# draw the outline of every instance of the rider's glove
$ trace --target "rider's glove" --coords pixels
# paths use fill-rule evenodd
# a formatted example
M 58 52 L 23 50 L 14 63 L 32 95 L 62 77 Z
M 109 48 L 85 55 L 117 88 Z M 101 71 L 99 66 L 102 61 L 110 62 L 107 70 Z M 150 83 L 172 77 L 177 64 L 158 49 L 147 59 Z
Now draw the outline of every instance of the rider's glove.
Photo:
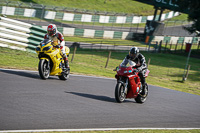
M 113 71 L 117 71 L 119 68 L 120 67 L 115 67 L 117 68 L 113 69 Z
M 57 46 L 53 46 L 56 48 L 60 48 L 60 45 L 55 45 Z
M 139 70 L 137 69 L 133 69 L 133 72 L 139 72 Z

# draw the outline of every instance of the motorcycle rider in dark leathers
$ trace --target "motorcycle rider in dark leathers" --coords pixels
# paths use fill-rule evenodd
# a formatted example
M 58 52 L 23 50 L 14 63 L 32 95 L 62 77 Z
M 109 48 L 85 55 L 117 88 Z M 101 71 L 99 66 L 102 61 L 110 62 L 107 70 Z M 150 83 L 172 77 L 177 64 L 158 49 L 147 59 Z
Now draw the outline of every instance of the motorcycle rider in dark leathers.
M 127 61 L 130 60 L 134 62 L 135 63 L 137 64 L 132 68 L 137 68 L 133 70 L 135 71 L 133 72 L 139 72 L 138 76 L 140 77 L 143 88 L 143 91 L 146 83 L 145 80 L 145 74 L 147 70 L 147 67 L 145 58 L 140 52 L 139 54 L 139 49 L 136 47 L 132 47 L 129 52 L 129 53 L 125 58 L 121 64 L 121 65 L 125 65 L 129 62 Z

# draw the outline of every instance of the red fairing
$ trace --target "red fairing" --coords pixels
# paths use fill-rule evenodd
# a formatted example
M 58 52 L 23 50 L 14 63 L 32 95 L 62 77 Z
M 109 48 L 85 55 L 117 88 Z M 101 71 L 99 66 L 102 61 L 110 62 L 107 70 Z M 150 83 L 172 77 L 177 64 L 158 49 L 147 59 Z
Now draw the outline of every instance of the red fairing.
M 128 92 L 126 96 L 126 98 L 136 98 L 138 95 L 140 89 L 140 85 L 141 85 L 140 79 L 138 75 L 138 71 L 137 73 L 133 73 L 133 69 L 132 66 L 127 67 L 123 67 L 119 66 L 119 71 L 118 69 L 116 76 L 115 76 L 118 80 L 119 78 L 119 76 L 126 77 L 129 79 L 129 85 Z
M 140 79 L 138 75 L 133 75 L 129 76 L 130 89 L 129 87 L 128 92 L 126 98 L 136 98 L 139 92 L 139 89 L 141 84 Z

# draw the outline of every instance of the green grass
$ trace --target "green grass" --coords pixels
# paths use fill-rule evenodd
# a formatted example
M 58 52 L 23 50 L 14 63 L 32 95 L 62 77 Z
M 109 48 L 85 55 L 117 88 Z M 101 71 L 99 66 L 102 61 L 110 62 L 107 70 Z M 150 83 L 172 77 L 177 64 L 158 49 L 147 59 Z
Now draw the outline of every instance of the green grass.
M 181 13 L 181 15 L 174 17 L 169 20 L 173 21 L 178 21 L 187 20 L 188 16 L 187 14 Z
M 190 58 L 189 63 L 191 65 L 191 69 L 189 72 L 189 76 L 186 82 L 182 83 L 182 78 L 186 62 L 187 56 L 183 56 L 179 55 L 164 53 L 155 53 L 141 52 L 146 58 L 147 62 L 151 57 L 151 61 L 149 66 L 150 74 L 147 80 L 149 84 L 168 88 L 189 93 L 200 95 L 200 67 L 200 60 L 195 58 Z M 108 77 L 113 78 L 116 72 L 112 71 L 113 69 L 121 63 L 125 56 L 129 52 L 112 52 L 110 60 L 107 68 L 105 68 L 106 60 L 107 62 L 108 51 L 96 50 L 88 50 L 78 49 L 76 52 L 73 63 L 70 62 L 71 72 L 75 74 L 93 75 L 103 77 Z M 20 69 L 37 70 L 38 63 L 39 61 L 36 54 L 25 52 L 4 48 L 0 48 L 0 57 L 1 55 L 0 64 L 0 68 L 15 68 Z M 69 60 L 71 61 L 72 54 L 74 49 L 71 49 Z
M 87 43 L 102 44 L 117 45 L 131 46 L 146 47 L 146 44 L 143 42 L 131 40 L 127 40 L 115 39 L 106 39 L 96 38 L 92 38 L 76 37 L 65 37 L 65 39 L 64 37 L 65 41 L 74 42 L 83 42 Z
M 47 0 L 13 0 L 16 1 L 30 2 L 34 3 L 47 5 L 60 6 L 74 8 L 82 9 L 93 10 L 104 12 L 108 12 L 123 13 L 133 14 L 146 15 L 151 15 L 154 13 L 153 6 L 141 3 L 136 1 L 130 0 L 106 0 L 106 2 L 105 4 L 105 0 Z

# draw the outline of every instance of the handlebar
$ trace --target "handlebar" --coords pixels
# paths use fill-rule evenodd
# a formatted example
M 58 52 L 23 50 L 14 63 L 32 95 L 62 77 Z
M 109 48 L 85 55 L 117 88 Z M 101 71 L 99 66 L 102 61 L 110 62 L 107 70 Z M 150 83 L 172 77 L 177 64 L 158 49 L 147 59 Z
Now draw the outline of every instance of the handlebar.
M 59 45 L 54 46 L 53 44 L 53 47 L 58 48 L 62 47 Z

